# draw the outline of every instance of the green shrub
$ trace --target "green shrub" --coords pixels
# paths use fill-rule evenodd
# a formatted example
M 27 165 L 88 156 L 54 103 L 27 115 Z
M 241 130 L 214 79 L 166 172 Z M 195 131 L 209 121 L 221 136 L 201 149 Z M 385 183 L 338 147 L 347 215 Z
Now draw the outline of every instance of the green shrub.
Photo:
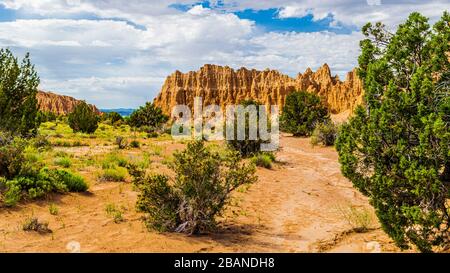
M 53 231 L 47 226 L 50 225 L 46 222 L 40 222 L 38 218 L 32 217 L 33 218 L 28 218 L 23 225 L 22 229 L 25 231 L 34 231 L 39 233 L 42 234 L 52 233 Z
M 318 145 L 320 144 L 326 146 L 333 146 L 335 143 L 338 133 L 338 126 L 336 125 L 332 122 L 328 122 L 324 123 L 321 123 L 317 125 L 313 132 L 311 138 L 311 142 L 313 146 Z
M 84 179 L 84 178 L 79 175 L 77 175 L 65 170 L 55 170 L 53 171 L 57 179 L 61 180 L 66 186 L 68 191 L 71 192 L 84 192 L 88 190 L 88 186 Z
M 121 136 L 120 136 L 116 137 L 116 138 L 115 142 L 119 149 L 126 149 L 128 146 L 128 142 L 126 138 Z
M 52 143 L 53 146 L 58 147 L 67 147 L 65 148 L 72 147 L 84 147 L 89 146 L 89 144 L 82 142 L 78 140 L 74 141 L 70 141 L 60 140 L 59 139 Z
M 249 113 L 245 115 L 245 140 L 238 140 L 238 117 L 235 113 L 234 126 L 234 135 L 232 139 L 227 141 L 228 146 L 232 149 L 237 151 L 244 157 L 248 157 L 256 154 L 261 151 L 261 146 L 264 142 L 260 137 L 259 130 L 259 119 L 267 119 L 267 115 L 265 113 L 263 117 L 261 117 L 258 108 L 261 104 L 252 100 L 246 100 L 240 103 L 243 106 L 247 109 L 254 107 L 258 113 L 256 119 L 256 124 L 257 135 L 255 140 L 250 140 L 250 118 Z
M 80 192 L 86 191 L 88 187 L 83 178 L 64 170 L 51 170 L 47 168 L 44 168 L 33 174 L 29 174 L 25 177 L 17 177 L 11 180 L 4 181 L 5 187 L 4 198 L 3 202 L 5 206 L 13 206 L 23 199 L 35 199 L 43 197 L 50 193 Z
M 120 167 L 114 167 L 116 168 L 112 168 L 104 169 L 102 174 L 101 175 L 100 179 L 103 181 L 110 182 L 123 182 L 126 180 L 127 174 L 128 173 L 126 168 Z
M 254 156 L 251 160 L 251 162 L 255 164 L 256 166 L 261 167 L 268 169 L 270 169 L 272 168 L 272 164 L 275 160 L 273 154 L 268 154 L 262 153 L 264 154 L 259 154 Z
M 147 134 L 147 137 L 150 138 L 156 138 L 160 135 L 156 132 L 151 132 Z
M 51 143 L 48 138 L 48 137 L 40 135 L 39 135 L 32 139 L 32 143 L 34 147 L 40 150 L 47 150 L 51 149 Z
M 58 215 L 59 211 L 58 207 L 54 204 L 50 204 L 49 208 L 49 212 L 50 214 L 55 216 Z
M 114 222 L 117 224 L 124 222 L 123 211 L 115 206 L 117 205 L 110 203 L 112 204 L 107 204 L 106 208 L 106 212 L 109 217 L 113 218 Z
M 0 177 L 4 177 L 8 179 L 11 179 L 19 174 L 25 161 L 24 151 L 28 143 L 24 140 L 18 137 L 15 137 L 8 133 L 4 133 L 0 132 Z
M 66 168 L 70 168 L 72 164 L 71 160 L 69 158 L 65 157 L 60 157 L 62 158 L 57 158 L 54 160 L 54 164 L 58 166 L 60 166 Z
M 101 120 L 108 121 L 112 124 L 110 125 L 118 125 L 125 120 L 123 118 L 119 113 L 115 112 L 110 112 L 108 113 L 104 113 Z
M 20 202 L 21 198 L 21 188 L 15 185 L 8 184 L 6 180 L 3 181 L 4 185 L 3 204 L 7 207 L 13 207 L 17 205 Z
M 126 158 L 115 152 L 106 155 L 106 156 L 102 163 L 102 168 L 104 169 L 108 169 L 118 167 L 126 167 L 128 164 L 128 162 Z
M 134 140 L 130 142 L 130 147 L 135 148 L 140 148 L 140 142 L 136 140 Z
M 339 211 L 341 215 L 347 222 L 352 229 L 354 231 L 358 233 L 364 233 L 370 230 L 374 225 L 374 220 L 371 213 L 365 208 L 359 208 L 352 206 L 346 207 L 339 207 Z
M 37 119 L 39 124 L 49 122 L 53 122 L 57 121 L 58 115 L 52 112 L 45 112 L 39 111 L 37 114 Z
M 158 107 L 157 107 L 152 103 L 148 102 L 130 115 L 128 122 L 129 125 L 136 128 L 144 128 L 147 133 L 158 131 L 164 123 L 168 121 L 168 117 L 163 114 L 162 110 Z
M 68 115 L 68 122 L 71 129 L 75 132 L 79 132 L 91 134 L 95 132 L 98 127 L 99 117 L 92 107 L 87 104 L 87 103 L 83 101 L 78 104 L 73 111 L 73 112 Z
M 56 151 L 54 155 L 57 157 L 69 157 L 69 154 L 67 152 L 63 151 Z
M 280 125 L 282 130 L 286 132 L 291 133 L 295 136 L 310 136 L 317 124 L 330 121 L 330 120 L 327 108 L 322 104 L 319 96 L 314 94 L 303 91 L 299 92 L 293 92 L 286 97 L 286 102 L 280 118 Z
M 341 129 L 336 143 L 343 174 L 364 194 L 369 197 L 384 231 L 404 250 L 414 245 L 421 251 L 428 252 L 450 247 L 450 215 L 449 190 L 450 150 L 450 112 L 448 95 L 449 71 L 450 64 L 446 54 L 450 51 L 450 14 L 446 11 L 441 20 L 431 29 L 426 18 L 418 13 L 412 13 L 406 22 L 398 27 L 395 34 L 390 34 L 381 23 L 375 25 L 369 24 L 362 29 L 367 38 L 361 42 L 362 52 L 359 58 L 359 74 L 364 84 L 366 105 L 357 108 L 352 118 Z
M 231 152 L 226 158 L 222 158 L 218 153 L 211 152 L 202 141 L 188 143 L 185 151 L 175 153 L 173 162 L 170 166 L 176 175 L 173 181 L 165 175 L 146 176 L 144 171 L 139 169 L 135 166 L 129 165 L 129 172 L 134 178 L 134 184 L 139 191 L 137 206 L 138 211 L 146 213 L 146 225 L 150 228 L 162 231 L 172 231 L 193 234 L 209 231 L 216 226 L 216 216 L 220 215 L 229 199 L 230 194 L 241 185 L 252 183 L 256 181 L 254 166 L 242 163 L 241 158 L 237 152 Z

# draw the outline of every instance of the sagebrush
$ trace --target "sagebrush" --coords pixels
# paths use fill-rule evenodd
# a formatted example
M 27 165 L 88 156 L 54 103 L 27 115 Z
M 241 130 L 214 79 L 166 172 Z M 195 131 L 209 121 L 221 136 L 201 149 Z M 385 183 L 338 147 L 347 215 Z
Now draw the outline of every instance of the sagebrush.
M 186 150 L 174 153 L 174 160 L 170 167 L 174 174 L 173 178 L 166 175 L 146 175 L 144 171 L 130 165 L 130 172 L 134 179 L 134 183 L 139 190 L 137 210 L 146 214 L 146 223 L 149 228 L 156 229 L 160 231 L 171 231 L 195 234 L 211 231 L 216 225 L 216 217 L 221 214 L 232 192 L 242 185 L 252 183 L 256 181 L 254 165 L 244 163 L 238 153 L 233 151 L 223 158 L 217 153 L 213 152 L 201 141 L 196 141 L 188 144 Z

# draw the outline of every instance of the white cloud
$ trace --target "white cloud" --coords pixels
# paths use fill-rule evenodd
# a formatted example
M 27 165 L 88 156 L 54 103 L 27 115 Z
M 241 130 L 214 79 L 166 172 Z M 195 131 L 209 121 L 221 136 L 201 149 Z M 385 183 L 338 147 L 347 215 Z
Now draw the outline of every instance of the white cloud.
M 103 20 L 50 19 L 30 20 L 20 20 L 9 22 L 0 22 L 0 47 L 10 47 L 18 54 L 30 51 L 42 79 L 41 88 L 72 95 L 76 93 L 78 98 L 90 99 L 101 107 L 110 107 L 111 103 L 117 106 L 134 107 L 156 96 L 166 76 L 176 69 L 196 69 L 201 66 L 212 52 L 219 51 L 231 53 L 251 38 L 254 28 L 254 22 L 239 19 L 236 15 L 196 9 L 201 12 L 148 16 L 146 30 L 138 29 L 123 21 Z M 116 92 L 105 99 L 105 91 Z M 154 84 L 146 79 L 158 79 L 158 84 Z
M 102 107 L 135 107 L 156 96 L 166 76 L 177 69 L 183 71 L 196 70 L 206 62 L 239 68 L 243 66 L 260 69 L 273 68 L 293 76 L 309 67 L 316 69 L 325 62 L 329 64 L 333 72 L 342 76 L 356 65 L 359 52 L 358 42 L 362 38 L 360 33 L 338 34 L 327 32 L 305 33 L 285 33 L 263 32 L 251 21 L 241 19 L 228 11 L 236 10 L 277 8 L 281 18 L 303 17 L 312 14 L 316 21 L 332 15 L 331 28 L 339 28 L 346 25 L 359 26 L 368 21 L 382 20 L 392 26 L 405 19 L 408 13 L 417 10 L 436 20 L 448 6 L 448 1 L 439 0 L 429 1 L 381 1 L 381 5 L 370 5 L 364 0 L 328 0 L 324 1 L 302 0 L 270 0 L 264 1 L 242 0 L 222 0 L 220 7 L 212 2 L 209 9 L 195 4 L 199 0 L 138 1 L 104 0 L 100 1 L 88 0 L 0 0 L 0 4 L 25 14 L 38 14 L 48 19 L 0 22 L 0 47 L 10 47 L 19 55 L 29 50 L 41 76 L 43 88 L 85 99 Z M 169 7 L 170 3 L 193 5 L 186 13 Z M 79 20 L 81 14 L 90 14 L 103 20 Z
M 429 1 L 415 0 L 312 0 L 266 0 L 262 1 L 248 0 L 223 0 L 219 1 L 210 1 L 210 5 L 214 8 L 229 11 L 233 11 L 249 9 L 260 10 L 274 8 L 279 8 L 279 18 L 303 17 L 312 13 L 315 20 L 320 20 L 331 14 L 343 24 L 361 26 L 369 20 L 382 20 L 393 27 L 406 18 L 412 11 L 419 11 L 435 20 L 442 15 L 442 11 L 450 8 L 449 0 L 433 0 Z M 38 0 L 34 1 L 24 0 L 0 0 L 1 4 L 10 9 L 21 9 L 27 12 L 43 15 L 53 15 L 57 16 L 84 13 L 91 13 L 103 18 L 122 18 L 140 24 L 145 24 L 149 16 L 155 16 L 182 13 L 169 6 L 174 4 L 187 5 L 193 5 L 199 2 L 198 0 L 168 0 L 164 1 L 156 0 L 128 0 L 125 5 L 123 0 Z M 193 13 L 208 13 L 209 9 L 196 5 L 188 12 Z
M 148 77 L 112 77 L 101 78 L 97 77 L 79 78 L 64 80 L 44 80 L 43 84 L 46 91 L 54 91 L 86 100 L 102 108 L 107 108 L 126 107 L 130 106 L 135 107 L 141 105 L 146 101 L 150 101 L 155 94 L 151 90 L 156 90 L 164 80 L 164 78 L 155 78 L 150 76 Z M 126 105 L 118 103 L 126 100 Z
M 368 22 L 378 21 L 382 21 L 390 27 L 393 28 L 401 22 L 404 21 L 411 12 L 418 11 L 431 18 L 432 22 L 438 20 L 444 10 L 449 10 L 450 4 L 447 0 L 438 0 L 428 1 L 412 0 L 408 1 L 402 0 L 388 1 L 370 0 L 326 0 L 322 1 L 306 0 L 298 1 L 282 1 L 286 3 L 281 4 L 279 14 L 279 18 L 300 18 L 310 14 L 313 15 L 315 20 L 319 20 L 325 18 L 330 13 L 335 20 L 346 25 L 351 25 L 360 27 Z

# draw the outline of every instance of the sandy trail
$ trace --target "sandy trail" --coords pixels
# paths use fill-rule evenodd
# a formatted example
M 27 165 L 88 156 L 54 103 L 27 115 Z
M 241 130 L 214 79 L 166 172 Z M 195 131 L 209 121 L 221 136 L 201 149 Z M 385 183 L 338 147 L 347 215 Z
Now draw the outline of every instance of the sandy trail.
M 92 185 L 90 194 L 75 194 L 64 196 L 55 196 L 51 199 L 32 204 L 23 205 L 13 210 L 0 209 L 0 252 L 67 252 L 75 242 L 80 244 L 82 252 L 327 252 L 369 252 L 373 250 L 373 244 L 379 245 L 382 251 L 399 251 L 380 229 L 375 220 L 372 231 L 361 234 L 354 233 L 339 209 L 351 206 L 364 208 L 373 213 L 366 198 L 353 189 L 351 183 L 340 174 L 340 168 L 335 150 L 331 148 L 311 147 L 309 139 L 301 139 L 283 136 L 277 158 L 280 163 L 272 170 L 258 169 L 259 181 L 247 190 L 236 193 L 222 221 L 221 229 L 217 234 L 192 237 L 176 234 L 161 234 L 147 231 L 134 209 L 137 194 L 132 189 L 131 184 L 117 183 L 99 183 Z M 41 235 L 23 232 L 21 228 L 23 221 L 32 215 L 49 222 L 50 228 L 54 231 L 52 235 Z M 105 214 L 105 206 L 111 202 L 124 209 L 125 222 L 117 224 Z M 49 203 L 56 203 L 60 210 L 59 216 L 51 216 L 48 209 Z
M 260 182 L 253 186 L 247 195 L 243 196 L 242 209 L 254 216 L 241 218 L 236 222 L 247 222 L 256 216 L 260 225 L 252 235 L 251 248 L 238 246 L 236 250 L 295 252 L 337 251 L 342 252 L 371 252 L 369 242 L 377 242 L 387 251 L 396 251 L 386 236 L 379 228 L 374 216 L 373 230 L 364 234 L 358 234 L 351 232 L 352 227 L 343 215 L 342 210 L 352 206 L 365 209 L 373 215 L 373 212 L 366 199 L 352 187 L 351 183 L 341 175 L 337 155 L 333 148 L 311 147 L 308 139 L 285 137 L 281 141 L 282 147 L 276 158 L 281 162 L 281 166 L 274 170 L 259 170 Z

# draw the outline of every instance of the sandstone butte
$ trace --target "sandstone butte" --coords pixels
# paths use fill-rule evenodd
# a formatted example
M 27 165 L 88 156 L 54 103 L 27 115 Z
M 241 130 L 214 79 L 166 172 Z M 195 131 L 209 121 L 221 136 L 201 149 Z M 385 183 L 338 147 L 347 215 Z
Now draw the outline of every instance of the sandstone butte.
M 319 95 L 332 114 L 348 116 L 363 100 L 363 88 L 362 83 L 356 73 L 356 69 L 347 74 L 345 81 L 341 81 L 338 76 L 332 76 L 329 66 L 325 64 L 315 72 L 308 68 L 303 74 L 298 74 L 296 78 L 285 75 L 275 70 L 268 70 L 260 71 L 252 69 L 241 68 L 236 71 L 227 66 L 221 66 L 206 64 L 199 71 L 184 73 L 177 71 L 167 78 L 158 97 L 153 102 L 162 109 L 164 113 L 170 115 L 173 107 L 177 105 L 188 105 L 192 110 L 194 97 L 202 97 L 204 106 L 215 104 L 223 108 L 227 105 L 233 105 L 247 99 L 252 99 L 267 105 L 278 105 L 281 109 L 285 102 L 286 96 L 292 92 L 303 90 Z
M 81 101 L 69 96 L 60 95 L 56 94 L 50 92 L 38 91 L 37 97 L 39 110 L 43 112 L 51 112 L 60 115 L 66 115 L 72 112 L 74 109 Z M 90 105 L 93 110 L 99 114 L 101 113 L 95 105 Z

